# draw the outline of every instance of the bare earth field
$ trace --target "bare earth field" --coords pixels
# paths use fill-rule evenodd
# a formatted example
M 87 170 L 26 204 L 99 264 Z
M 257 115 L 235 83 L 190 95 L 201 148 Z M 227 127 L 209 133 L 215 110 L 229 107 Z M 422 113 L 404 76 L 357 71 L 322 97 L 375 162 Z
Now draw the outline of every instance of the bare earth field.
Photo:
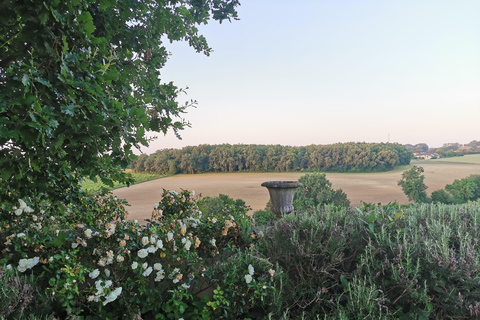
M 260 186 L 262 182 L 283 180 L 290 181 L 297 180 L 305 173 L 209 173 L 207 174 L 185 175 L 177 175 L 146 182 L 129 187 L 113 190 L 113 194 L 120 198 L 127 200 L 131 205 L 128 209 L 130 219 L 136 219 L 140 221 L 149 218 L 155 203 L 159 202 L 163 189 L 174 190 L 194 190 L 204 196 L 216 196 L 220 194 L 226 194 L 233 198 L 239 198 L 243 200 L 251 207 L 253 211 L 264 209 L 269 197 L 267 189 Z M 407 204 L 408 200 L 397 183 L 403 171 L 408 170 L 411 166 L 406 166 L 393 171 L 382 173 L 326 173 L 327 177 L 332 183 L 334 189 L 341 189 L 347 194 L 352 206 L 356 206 L 362 202 L 379 203 L 385 204 L 396 201 L 402 204 Z M 453 158 L 450 162 L 445 159 L 412 161 L 412 165 L 422 166 L 425 171 L 425 182 L 428 187 L 427 193 L 443 188 L 446 184 L 450 184 L 456 179 L 461 179 L 473 174 L 480 174 L 480 155 L 469 155 L 458 158 Z

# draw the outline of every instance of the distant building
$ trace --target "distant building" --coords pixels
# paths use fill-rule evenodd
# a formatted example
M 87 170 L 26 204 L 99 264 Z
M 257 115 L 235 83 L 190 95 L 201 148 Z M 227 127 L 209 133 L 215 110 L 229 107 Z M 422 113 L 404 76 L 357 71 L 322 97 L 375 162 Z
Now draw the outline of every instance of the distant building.
M 414 155 L 415 158 L 421 159 L 425 159 L 440 158 L 443 156 L 437 153 L 418 152 L 415 152 Z

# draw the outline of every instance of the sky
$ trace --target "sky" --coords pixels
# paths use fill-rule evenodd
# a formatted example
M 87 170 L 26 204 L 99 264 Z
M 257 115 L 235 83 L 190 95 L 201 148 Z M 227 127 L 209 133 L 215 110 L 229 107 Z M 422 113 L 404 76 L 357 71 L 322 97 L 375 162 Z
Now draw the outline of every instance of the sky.
M 163 148 L 180 148 L 202 144 L 277 144 L 295 146 L 344 142 L 394 142 L 402 144 L 426 143 L 431 147 L 438 147 L 447 142 L 467 143 L 480 138 L 480 0 L 404 0 L 400 1 L 370 0 L 240 0 L 239 21 L 219 23 L 215 21 L 199 28 L 213 50 L 210 56 L 197 53 L 185 43 L 167 44 L 171 56 L 162 72 L 162 82 L 172 81 L 181 88 L 188 87 L 187 94 L 180 97 L 180 102 L 192 99 L 198 101 L 197 108 L 188 108 L 184 117 L 192 126 L 180 132 L 182 140 L 177 139 L 173 132 L 160 136 L 141 152 L 149 154 Z

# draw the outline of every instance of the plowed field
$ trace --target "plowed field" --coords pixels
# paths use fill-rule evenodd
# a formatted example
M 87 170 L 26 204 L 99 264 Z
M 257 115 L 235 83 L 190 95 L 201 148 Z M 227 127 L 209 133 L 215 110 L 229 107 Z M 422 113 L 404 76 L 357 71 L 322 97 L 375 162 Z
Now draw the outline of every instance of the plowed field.
M 179 189 L 194 190 L 204 196 L 215 196 L 219 194 L 226 194 L 233 198 L 243 199 L 254 211 L 264 209 L 269 197 L 268 190 L 260 185 L 266 181 L 288 180 L 286 181 L 297 180 L 305 173 L 208 173 L 210 174 L 177 175 L 134 185 L 128 188 L 114 189 L 113 194 L 128 201 L 131 205 L 128 209 L 130 213 L 129 218 L 141 221 L 150 217 L 153 206 L 159 201 L 163 189 L 181 191 Z M 334 189 L 341 189 L 347 194 L 352 206 L 359 205 L 361 201 L 384 204 L 395 201 L 404 204 L 409 202 L 396 182 L 401 178 L 401 173 L 411 167 L 406 166 L 394 171 L 382 173 L 327 173 L 327 177 L 332 183 Z M 422 166 L 425 170 L 425 182 L 428 187 L 427 193 L 443 188 L 446 184 L 450 184 L 456 179 L 461 179 L 473 174 L 480 174 L 480 155 L 471 155 L 447 161 L 448 159 L 412 161 L 413 165 Z

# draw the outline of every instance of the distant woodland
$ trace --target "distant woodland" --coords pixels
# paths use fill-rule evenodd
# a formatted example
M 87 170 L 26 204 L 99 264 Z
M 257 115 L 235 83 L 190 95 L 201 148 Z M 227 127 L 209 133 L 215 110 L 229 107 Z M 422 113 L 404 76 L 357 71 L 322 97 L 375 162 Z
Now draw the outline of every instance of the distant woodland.
M 480 141 L 474 140 L 467 144 L 453 143 L 443 143 L 442 147 L 436 148 L 430 148 L 426 143 L 420 143 L 415 145 L 407 144 L 405 146 L 408 150 L 414 153 L 436 153 L 441 156 L 445 157 L 449 157 L 462 156 L 466 154 L 476 154 L 480 153 Z
M 167 149 L 159 150 L 149 156 L 142 154 L 133 161 L 130 167 L 136 172 L 142 172 L 168 174 L 186 173 L 225 172 L 279 172 L 302 171 L 349 172 L 375 172 L 392 170 L 396 166 L 409 164 L 413 153 L 404 146 L 399 144 L 385 143 L 338 143 L 330 145 L 313 145 L 302 147 L 297 147 L 277 145 L 229 145 L 231 144 L 190 146 L 182 149 Z

